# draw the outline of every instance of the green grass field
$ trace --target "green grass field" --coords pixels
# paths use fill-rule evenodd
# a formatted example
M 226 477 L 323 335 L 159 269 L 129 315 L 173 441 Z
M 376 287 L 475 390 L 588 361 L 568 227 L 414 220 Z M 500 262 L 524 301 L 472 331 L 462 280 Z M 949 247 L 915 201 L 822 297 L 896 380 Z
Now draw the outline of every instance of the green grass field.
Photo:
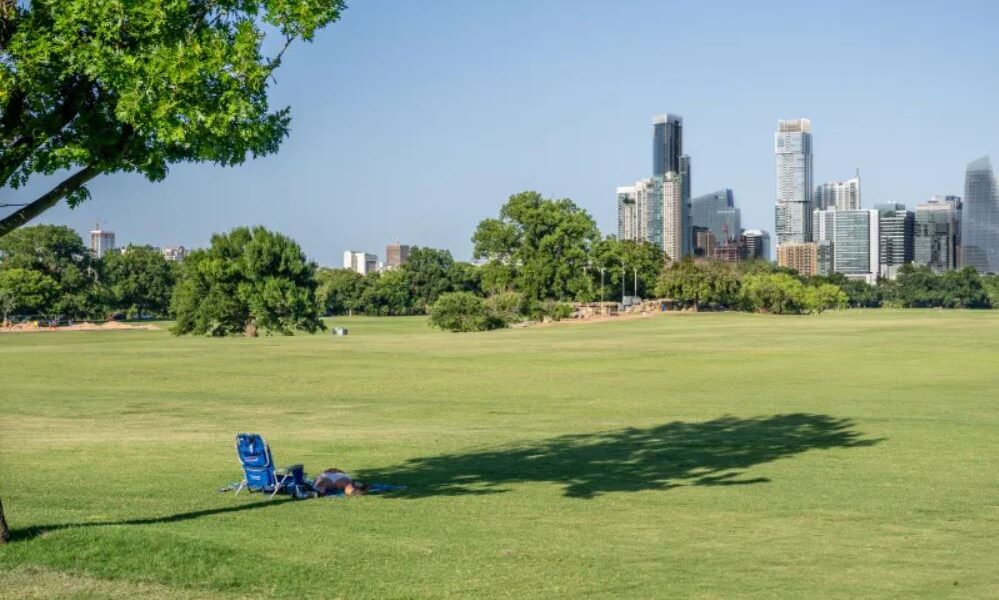
M 0 494 L 15 532 L 15 542 L 0 548 L 0 598 L 67 597 L 499 598 L 996 598 L 999 586 L 999 311 L 849 311 L 804 317 L 705 314 L 467 334 L 436 333 L 421 319 L 343 319 L 351 335 L 247 339 L 174 338 L 165 332 L 69 332 L 0 335 Z M 310 473 L 335 465 L 368 480 L 409 485 L 406 493 L 297 502 L 215 492 L 240 476 L 232 445 L 239 430 L 265 433 L 279 463 L 303 462 Z

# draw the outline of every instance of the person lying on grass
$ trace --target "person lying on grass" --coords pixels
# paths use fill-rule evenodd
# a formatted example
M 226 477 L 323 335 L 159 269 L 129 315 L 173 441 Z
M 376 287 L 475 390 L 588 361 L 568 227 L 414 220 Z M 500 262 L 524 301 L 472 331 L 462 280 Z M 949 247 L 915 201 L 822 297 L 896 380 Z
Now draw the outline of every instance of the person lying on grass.
M 325 470 L 316 477 L 313 483 L 314 488 L 321 496 L 332 495 L 342 493 L 348 496 L 364 494 L 370 487 L 366 484 L 355 480 L 345 472 L 336 468 L 330 468 Z

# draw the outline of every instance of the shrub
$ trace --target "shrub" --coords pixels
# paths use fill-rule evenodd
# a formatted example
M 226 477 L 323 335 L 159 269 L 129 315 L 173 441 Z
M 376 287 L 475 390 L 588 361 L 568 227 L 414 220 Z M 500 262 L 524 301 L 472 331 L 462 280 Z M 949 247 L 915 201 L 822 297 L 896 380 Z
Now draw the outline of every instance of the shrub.
M 807 311 L 811 313 L 819 313 L 829 309 L 837 309 L 846 307 L 848 300 L 847 294 L 841 290 L 838 286 L 831 284 L 819 284 L 821 285 L 804 288 L 804 306 Z
M 456 332 L 482 331 L 501 327 L 505 325 L 490 317 L 487 310 L 486 303 L 483 299 L 468 292 L 451 292 L 441 294 L 429 308 L 429 320 L 430 324 L 445 330 Z
M 487 313 L 489 317 L 502 322 L 504 326 L 520 321 L 524 313 L 525 303 L 524 296 L 517 292 L 508 291 L 499 293 L 489 297 L 485 301 Z
M 785 273 L 747 275 L 743 280 L 741 288 L 742 302 L 744 309 L 751 311 L 762 311 L 774 314 L 800 314 L 805 307 L 805 288 L 799 280 Z

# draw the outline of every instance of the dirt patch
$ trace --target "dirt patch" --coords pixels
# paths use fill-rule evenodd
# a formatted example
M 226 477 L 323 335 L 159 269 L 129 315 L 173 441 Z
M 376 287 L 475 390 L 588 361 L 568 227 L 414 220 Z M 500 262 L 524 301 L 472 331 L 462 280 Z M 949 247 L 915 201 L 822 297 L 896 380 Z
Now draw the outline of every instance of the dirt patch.
M 34 322 L 22 323 L 4 327 L 0 327 L 0 333 L 56 332 L 79 331 L 138 330 L 155 331 L 161 329 L 155 324 L 136 324 L 111 321 L 99 324 L 90 322 L 75 323 L 74 325 L 51 327 Z

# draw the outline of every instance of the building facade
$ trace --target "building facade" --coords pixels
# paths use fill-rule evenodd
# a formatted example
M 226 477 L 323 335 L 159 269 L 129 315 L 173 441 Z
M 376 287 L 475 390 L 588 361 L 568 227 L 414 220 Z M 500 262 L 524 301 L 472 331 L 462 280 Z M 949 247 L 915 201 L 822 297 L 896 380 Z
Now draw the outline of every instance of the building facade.
M 741 240 L 745 247 L 745 260 L 751 260 L 757 259 L 766 260 L 770 260 L 770 235 L 767 231 L 759 229 L 750 229 L 742 231 Z
M 914 240 L 915 222 L 914 213 L 907 210 L 905 205 L 900 203 L 889 203 L 885 204 L 876 204 L 874 208 L 878 211 L 879 227 L 879 276 L 888 279 L 895 279 L 900 268 L 906 264 L 912 263 L 914 259 Z
M 186 248 L 183 246 L 167 246 L 162 249 L 163 257 L 168 261 L 177 262 L 181 262 L 186 258 L 187 252 Z
M 663 251 L 673 260 L 678 260 L 691 253 L 686 249 L 691 247 L 692 231 L 688 223 L 688 216 L 687 203 L 684 197 L 684 185 L 683 178 L 677 173 L 670 172 L 663 176 L 654 176 L 655 194 L 660 200 L 662 223 L 660 238 Z
M 683 154 L 683 121 L 681 116 L 666 113 L 654 116 L 653 121 L 653 176 L 664 176 L 669 172 L 681 173 L 681 158 Z
M 788 242 L 778 246 L 778 262 L 779 266 L 793 269 L 802 275 L 812 276 L 817 274 L 818 258 L 818 245 L 813 242 Z
M 958 254 L 960 246 L 960 232 L 962 201 L 959 196 L 934 196 L 928 202 L 917 205 L 914 220 L 914 263 L 927 266 L 938 273 L 957 269 L 959 264 Z
M 833 268 L 835 272 L 874 283 L 880 270 L 879 247 L 880 239 L 878 211 L 874 210 L 851 210 L 849 211 L 835 211 L 833 239 Z
M 93 254 L 99 259 L 109 252 L 115 250 L 115 234 L 113 231 L 101 230 L 99 223 L 94 230 L 90 231 L 90 248 Z
M 390 269 L 397 268 L 406 263 L 409 258 L 410 246 L 401 244 L 397 241 L 386 246 L 386 259 L 385 268 Z
M 811 241 L 811 228 L 813 185 L 812 143 L 811 124 L 809 119 L 779 120 L 775 141 L 777 195 L 775 208 L 777 244 L 806 242 Z
M 377 271 L 378 267 L 376 255 L 366 253 L 358 251 L 346 250 L 343 255 L 343 268 L 352 270 L 362 275 L 367 275 Z
M 990 159 L 986 156 L 970 163 L 966 169 L 965 188 L 961 226 L 961 246 L 960 255 L 961 265 L 972 267 L 980 273 L 999 273 L 999 195 L 996 178 L 991 165 Z
M 695 233 L 693 253 L 709 255 L 698 242 L 696 232 L 701 231 L 709 232 L 713 237 L 715 246 L 724 246 L 733 241 L 738 241 L 741 233 L 741 215 L 739 209 L 735 207 L 734 195 L 731 189 L 724 189 L 690 199 L 692 229 Z
M 821 184 L 815 188 L 813 201 L 815 210 L 856 210 L 861 208 L 861 193 L 859 168 L 854 178 L 843 181 L 834 181 Z

